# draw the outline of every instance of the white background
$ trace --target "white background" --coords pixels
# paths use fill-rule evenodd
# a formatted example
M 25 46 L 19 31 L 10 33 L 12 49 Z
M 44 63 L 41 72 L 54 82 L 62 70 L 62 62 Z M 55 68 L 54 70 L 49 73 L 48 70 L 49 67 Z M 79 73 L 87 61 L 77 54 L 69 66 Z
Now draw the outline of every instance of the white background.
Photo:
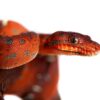
M 95 40 L 100 43 L 100 0 L 0 0 L 0 19 L 9 19 L 17 21 L 21 23 L 25 26 L 30 30 L 37 32 L 47 33 L 51 33 L 58 30 L 69 31 L 74 31 L 89 35 Z M 60 57 L 60 61 L 59 65 L 60 71 L 59 90 L 62 100 L 100 100 L 100 54 L 97 56 L 91 57 L 61 56 Z M 11 98 L 8 100 L 16 100 Z

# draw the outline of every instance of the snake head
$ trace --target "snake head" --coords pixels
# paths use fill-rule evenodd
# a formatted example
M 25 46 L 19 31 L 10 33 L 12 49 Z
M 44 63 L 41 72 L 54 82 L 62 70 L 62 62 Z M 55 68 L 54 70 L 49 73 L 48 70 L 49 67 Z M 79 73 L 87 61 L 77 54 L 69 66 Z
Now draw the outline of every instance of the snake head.
M 84 35 L 79 33 L 73 32 L 67 32 L 59 31 L 54 33 L 49 37 L 48 37 L 45 43 L 45 47 L 51 48 L 55 50 L 61 54 L 76 55 L 90 56 L 93 55 L 97 54 L 100 50 L 100 44 L 99 44 L 91 39 L 88 35 Z

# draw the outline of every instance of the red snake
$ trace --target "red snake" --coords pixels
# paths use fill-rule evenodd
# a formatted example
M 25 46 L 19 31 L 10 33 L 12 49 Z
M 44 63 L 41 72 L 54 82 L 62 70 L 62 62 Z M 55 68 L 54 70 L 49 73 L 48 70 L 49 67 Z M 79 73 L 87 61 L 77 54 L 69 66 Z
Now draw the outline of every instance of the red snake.
M 60 100 L 57 90 L 58 76 L 58 68 L 57 59 L 56 55 L 63 55 L 61 54 L 68 55 L 72 55 L 91 56 L 97 54 L 100 50 L 100 45 L 96 42 L 92 40 L 89 36 L 74 32 L 69 32 L 59 31 L 55 32 L 52 34 L 43 34 L 39 33 L 31 32 L 27 29 L 18 23 L 13 21 L 7 21 L 9 22 L 5 23 L 2 21 L 0 21 L 0 76 L 1 74 L 0 81 L 0 86 L 1 84 L 0 90 L 1 92 L 8 93 L 16 94 L 23 97 L 23 98 L 27 98 L 26 95 L 28 91 L 29 93 L 29 88 L 32 88 L 33 84 L 37 84 L 36 78 L 35 78 L 38 73 L 43 73 L 44 76 L 42 80 L 39 83 L 40 86 L 43 86 L 44 91 L 38 94 L 36 93 L 39 88 L 40 90 L 39 86 L 35 85 L 34 86 L 33 92 L 35 98 L 34 100 Z M 51 85 L 47 85 L 47 83 L 41 83 L 44 79 L 44 78 L 48 73 L 52 76 L 51 81 L 52 81 Z M 30 99 L 24 99 L 27 100 L 32 100 L 34 99 L 32 98 Z M 7 85 L 7 89 L 3 89 L 6 87 Z M 57 99 L 52 99 L 55 97 Z M 17 75 L 18 73 L 19 71 L 19 75 Z M 49 66 L 49 68 L 46 67 Z M 55 72 L 52 71 L 55 70 Z M 9 77 L 9 79 L 6 78 Z M 22 79 L 19 78 L 22 77 Z M 13 80 L 13 82 L 10 81 Z

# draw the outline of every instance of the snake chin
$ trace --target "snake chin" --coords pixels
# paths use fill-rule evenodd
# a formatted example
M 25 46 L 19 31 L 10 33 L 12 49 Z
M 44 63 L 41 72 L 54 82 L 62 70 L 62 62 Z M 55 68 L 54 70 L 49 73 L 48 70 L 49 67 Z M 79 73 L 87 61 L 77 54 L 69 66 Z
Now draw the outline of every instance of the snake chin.
M 100 51 L 95 51 L 97 52 L 86 52 L 82 53 L 84 52 L 78 54 L 81 54 L 79 55 L 86 56 L 94 56 L 100 53 Z
M 97 52 L 91 52 L 89 56 L 93 56 L 96 55 L 100 53 L 100 51 L 95 51 Z
M 100 53 L 100 45 L 99 44 L 96 44 L 96 46 L 91 45 L 93 46 L 90 45 L 85 47 L 86 48 L 81 48 L 81 50 L 79 50 L 80 54 L 87 56 L 94 56 Z

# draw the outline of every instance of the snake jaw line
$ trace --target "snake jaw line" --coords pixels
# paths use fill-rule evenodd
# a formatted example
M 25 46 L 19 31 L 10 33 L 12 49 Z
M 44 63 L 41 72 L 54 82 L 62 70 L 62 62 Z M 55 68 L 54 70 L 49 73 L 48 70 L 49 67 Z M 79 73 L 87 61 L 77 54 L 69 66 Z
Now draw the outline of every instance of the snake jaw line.
M 54 51 L 55 49 L 62 52 L 67 52 L 63 54 L 70 55 L 74 55 L 87 56 L 93 56 L 98 54 L 99 52 L 99 50 L 97 49 L 94 48 L 96 47 L 92 47 L 88 48 L 89 47 L 85 48 L 84 49 L 85 46 L 80 47 L 82 46 L 78 46 L 74 47 L 76 46 L 72 46 L 65 44 L 67 45 L 63 44 L 58 44 L 60 45 L 53 46 Z M 98 46 L 99 46 L 99 45 L 98 44 Z

